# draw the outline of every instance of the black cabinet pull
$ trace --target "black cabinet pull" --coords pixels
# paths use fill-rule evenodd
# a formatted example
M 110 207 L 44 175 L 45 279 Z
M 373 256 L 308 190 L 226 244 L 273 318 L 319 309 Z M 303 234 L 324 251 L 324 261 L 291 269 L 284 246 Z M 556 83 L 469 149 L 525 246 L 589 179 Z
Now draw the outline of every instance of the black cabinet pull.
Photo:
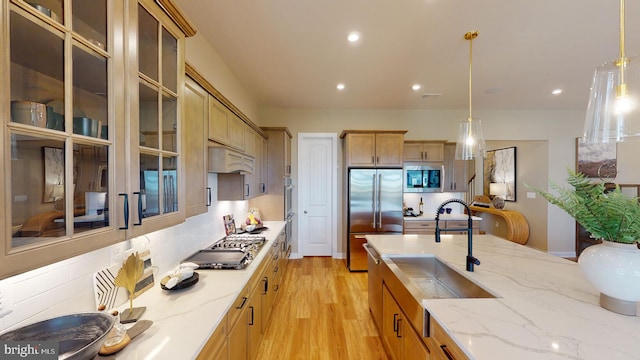
M 250 306 L 251 312 L 251 316 L 249 325 L 252 326 L 254 325 L 254 307 L 252 306 Z
M 397 338 L 401 338 L 402 337 L 400 333 L 401 327 L 400 328 L 402 319 L 398 319 L 397 330 L 396 334 Z
M 143 209 L 142 198 L 141 192 L 135 192 L 132 194 L 137 195 L 138 195 L 138 222 L 133 224 L 136 226 L 142 225 L 142 213 Z
M 451 354 L 447 348 L 446 345 L 440 345 L 440 347 L 442 350 L 444 354 L 447 358 L 449 360 L 455 360 L 455 358 Z
M 393 330 L 397 333 L 398 329 L 398 327 L 397 318 L 399 314 L 395 313 L 393 318 L 394 326 Z
M 122 230 L 128 230 L 129 226 L 128 224 L 129 220 L 129 207 L 128 194 L 124 193 L 120 193 L 119 196 L 123 196 L 124 198 L 124 220 L 125 226 L 118 229 Z
M 245 304 L 248 299 L 247 297 L 244 297 L 243 296 L 242 301 L 240 305 L 235 308 L 237 309 L 241 309 L 243 308 Z
M 212 202 L 211 186 L 206 188 L 208 192 L 208 202 L 206 206 L 208 207 L 211 206 Z
M 263 291 L 263 295 L 266 295 L 268 292 L 268 277 L 264 277 L 263 280 L 264 287 Z

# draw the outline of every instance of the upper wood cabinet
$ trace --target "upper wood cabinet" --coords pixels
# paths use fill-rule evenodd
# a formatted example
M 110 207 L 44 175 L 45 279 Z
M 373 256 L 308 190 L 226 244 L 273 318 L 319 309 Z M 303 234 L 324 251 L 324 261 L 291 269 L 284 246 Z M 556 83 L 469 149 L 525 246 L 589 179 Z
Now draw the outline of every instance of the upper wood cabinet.
M 207 212 L 207 207 L 211 201 L 211 194 L 207 182 L 207 138 L 208 110 L 208 93 L 198 84 L 192 78 L 187 78 L 185 83 L 184 102 L 185 115 L 183 123 L 184 151 L 184 168 L 189 180 L 189 186 L 185 187 L 185 203 L 186 216 L 188 217 Z
M 114 175 L 126 165 L 117 161 L 116 146 L 124 146 L 122 136 L 124 129 L 120 121 L 125 118 L 124 81 L 110 81 L 124 72 L 123 43 L 113 38 L 124 30 L 122 4 L 99 0 L 88 2 L 49 2 L 50 12 L 42 12 L 24 1 L 3 1 L 0 7 L 0 16 L 3 25 L 0 38 L 0 48 L 5 55 L 0 62 L 0 109 L 2 126 L 1 159 L 4 173 L 0 180 L 1 223 L 3 245 L 0 254 L 0 279 L 105 246 L 125 239 L 125 233 L 117 230 L 124 221 L 117 194 L 125 185 Z
M 128 44 L 137 44 L 137 52 L 127 53 L 125 57 L 130 65 L 127 79 L 130 90 L 129 105 L 131 159 L 124 159 L 131 163 L 126 167 L 129 172 L 127 193 L 133 208 L 132 215 L 133 225 L 130 230 L 132 236 L 137 236 L 183 222 L 185 218 L 184 184 L 183 155 L 178 136 L 182 130 L 182 117 L 185 72 L 184 57 L 184 46 L 185 34 L 157 4 L 155 0 L 128 1 L 129 23 L 138 25 L 126 32 Z
M 404 135 L 407 131 L 355 131 L 349 130 L 342 133 L 340 138 L 345 138 L 345 164 L 349 167 L 403 167 L 403 153 Z
M 468 188 L 468 181 L 475 173 L 475 160 L 456 160 L 455 155 L 456 143 L 448 143 L 444 145 L 444 167 L 445 171 L 444 178 L 444 192 L 466 192 Z
M 20 0 L 3 1 L 0 10 L 3 26 L 0 47 L 5 55 L 0 62 L 0 109 L 2 125 L 2 161 L 5 176 L 0 179 L 0 201 L 4 204 L 0 213 L 5 245 L 0 253 L 0 279 L 9 276 L 106 246 L 143 233 L 172 225 L 184 219 L 184 204 L 180 170 L 180 140 L 177 135 L 180 124 L 184 71 L 183 46 L 185 35 L 154 1 L 48 1 L 49 12 Z M 140 214 L 134 202 L 153 215 L 173 213 L 177 216 L 133 229 L 133 224 Z
M 404 161 L 412 162 L 423 161 L 444 161 L 444 142 L 440 141 L 410 141 L 408 140 L 404 142 Z
M 242 119 L 232 112 L 223 104 L 219 100 L 210 95 L 209 100 L 210 117 L 209 118 L 209 139 L 243 152 L 245 149 L 245 133 L 249 128 Z

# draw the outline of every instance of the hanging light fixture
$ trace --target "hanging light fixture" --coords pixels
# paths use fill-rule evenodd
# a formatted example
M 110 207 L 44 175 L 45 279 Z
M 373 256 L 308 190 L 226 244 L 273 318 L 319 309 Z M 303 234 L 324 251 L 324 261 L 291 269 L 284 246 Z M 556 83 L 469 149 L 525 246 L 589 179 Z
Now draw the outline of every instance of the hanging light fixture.
M 616 142 L 634 139 L 640 141 L 640 59 L 636 57 L 626 58 L 624 45 L 625 39 L 625 0 L 620 0 L 620 53 L 618 59 L 600 66 L 595 70 L 586 113 L 583 140 L 588 143 L 601 143 Z
M 460 122 L 458 140 L 456 144 L 456 149 L 455 160 L 470 160 L 481 157 L 485 158 L 485 144 L 482 129 L 481 120 L 472 117 L 472 42 L 478 35 L 478 31 L 474 31 L 472 32 L 467 32 L 464 36 L 465 40 L 469 40 L 470 47 L 469 58 L 469 114 L 468 118 Z

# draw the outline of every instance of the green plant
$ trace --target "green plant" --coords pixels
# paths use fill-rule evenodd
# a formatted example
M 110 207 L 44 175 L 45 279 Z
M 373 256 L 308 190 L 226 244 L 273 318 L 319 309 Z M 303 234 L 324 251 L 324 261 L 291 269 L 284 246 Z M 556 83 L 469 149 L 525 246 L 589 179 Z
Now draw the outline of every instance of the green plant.
M 640 204 L 637 198 L 628 198 L 621 191 L 618 185 L 612 190 L 607 189 L 604 182 L 594 183 L 583 174 L 568 170 L 569 176 L 566 182 L 574 188 L 564 188 L 552 183 L 550 187 L 558 192 L 557 196 L 543 189 L 533 188 L 537 193 L 541 195 L 552 204 L 557 206 L 566 212 L 596 238 L 613 242 L 632 244 L 640 242 Z

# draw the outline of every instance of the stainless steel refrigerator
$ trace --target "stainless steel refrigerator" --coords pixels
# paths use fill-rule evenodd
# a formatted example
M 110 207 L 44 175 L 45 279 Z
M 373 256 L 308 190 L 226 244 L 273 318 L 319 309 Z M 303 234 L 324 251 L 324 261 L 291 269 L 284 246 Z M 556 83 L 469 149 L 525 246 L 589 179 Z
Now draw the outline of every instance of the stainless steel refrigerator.
M 402 169 L 349 169 L 348 198 L 348 243 L 347 264 L 350 271 L 367 271 L 367 254 L 362 246 L 366 242 L 365 235 L 375 233 L 403 233 L 403 194 Z

